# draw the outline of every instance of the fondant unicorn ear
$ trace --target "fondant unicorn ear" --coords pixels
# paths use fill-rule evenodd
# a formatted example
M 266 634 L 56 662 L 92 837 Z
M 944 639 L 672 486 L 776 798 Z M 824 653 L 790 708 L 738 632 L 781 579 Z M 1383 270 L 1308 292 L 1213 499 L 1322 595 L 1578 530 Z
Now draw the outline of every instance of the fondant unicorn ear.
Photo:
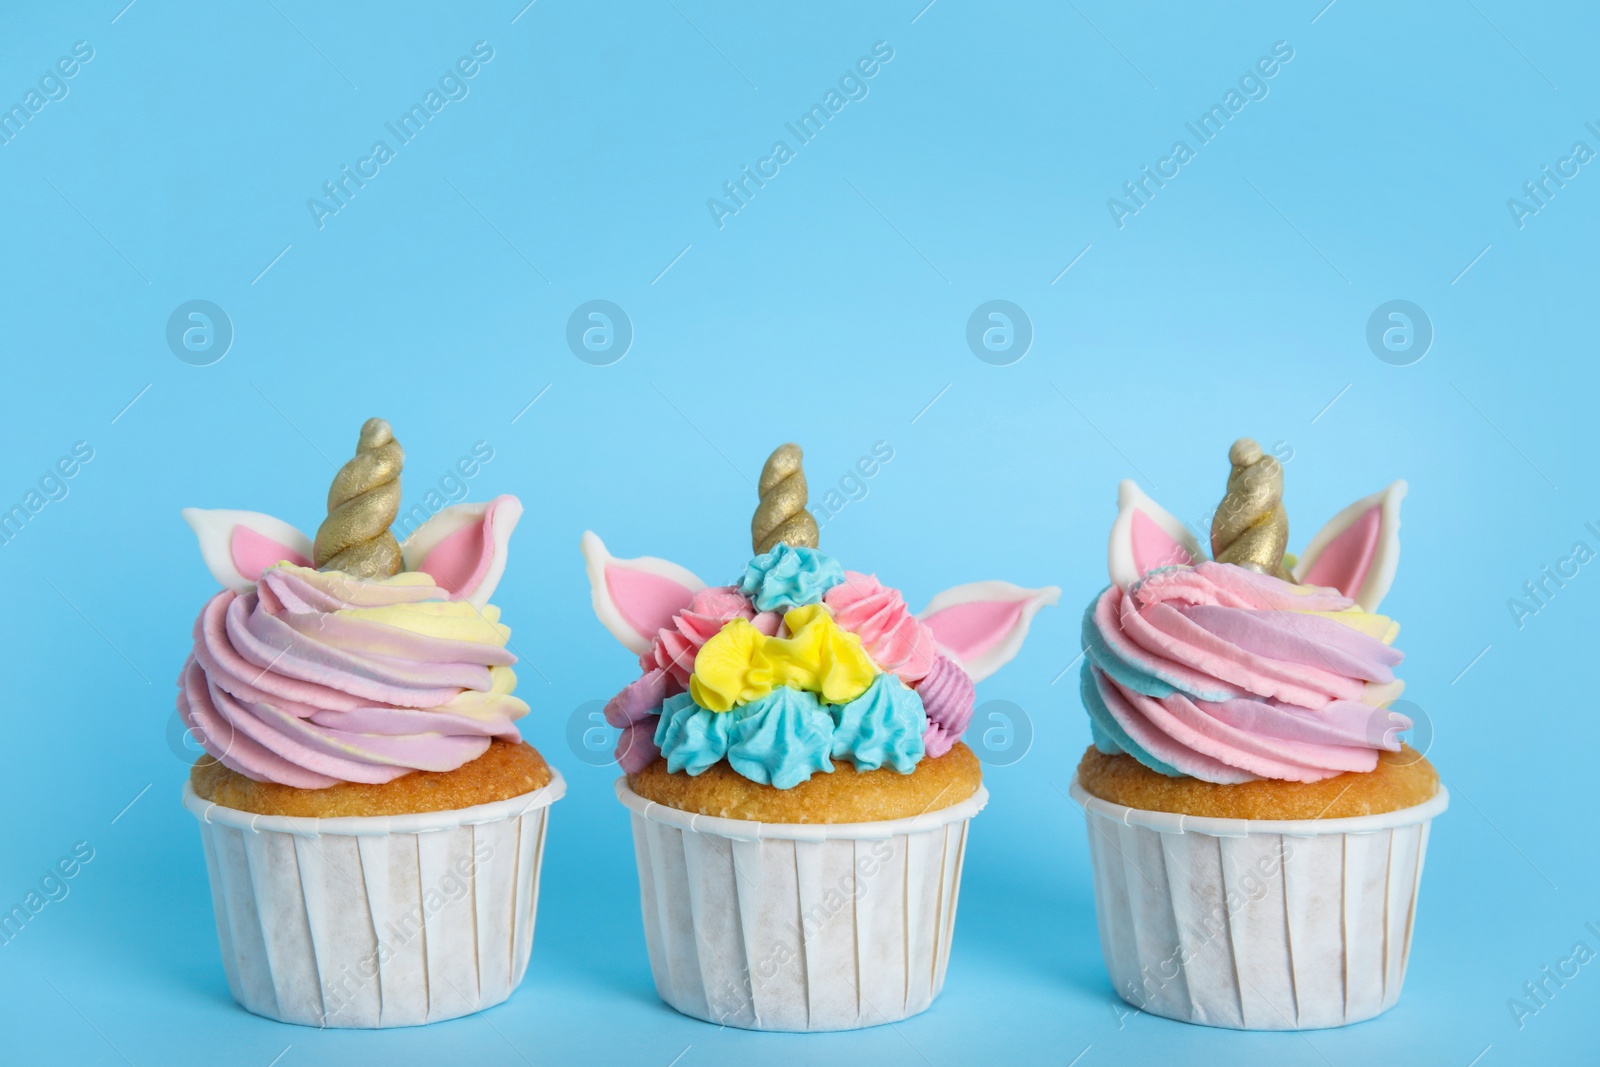
M 1162 567 L 1197 564 L 1206 558 L 1194 536 L 1173 516 L 1143 493 L 1132 480 L 1123 480 L 1119 486 L 1119 512 L 1111 531 L 1108 562 L 1111 581 L 1120 588 L 1126 589 L 1152 570 Z
M 936 594 L 917 618 L 931 629 L 941 651 L 959 663 L 975 682 L 986 678 L 1012 659 L 1021 648 L 1033 616 L 1043 605 L 1056 603 L 1061 591 L 1056 587 L 1027 589 L 1002 581 L 983 581 L 955 587 Z
M 628 649 L 640 655 L 649 651 L 658 631 L 669 624 L 674 615 L 688 606 L 694 594 L 705 587 L 705 583 L 687 569 L 669 561 L 652 557 L 620 559 L 611 556 L 598 536 L 587 530 L 580 539 L 591 585 L 593 608 L 600 621 Z
M 1314 536 L 1293 569 L 1294 579 L 1301 584 L 1332 587 L 1355 600 L 1366 611 L 1374 613 L 1392 584 L 1399 558 L 1400 504 L 1407 492 L 1407 483 L 1402 480 L 1343 509 Z
M 523 512 L 521 502 L 512 495 L 502 495 L 487 503 L 463 503 L 446 508 L 423 523 L 400 546 L 406 570 L 425 572 L 441 587 L 450 591 L 453 599 L 466 599 L 480 608 L 487 603 L 504 572 L 509 538 Z
M 237 592 L 244 592 L 253 587 L 267 568 L 280 561 L 310 567 L 313 548 L 311 539 L 290 524 L 266 514 L 240 510 L 184 508 L 180 514 L 196 533 L 203 560 L 214 578 L 222 585 Z

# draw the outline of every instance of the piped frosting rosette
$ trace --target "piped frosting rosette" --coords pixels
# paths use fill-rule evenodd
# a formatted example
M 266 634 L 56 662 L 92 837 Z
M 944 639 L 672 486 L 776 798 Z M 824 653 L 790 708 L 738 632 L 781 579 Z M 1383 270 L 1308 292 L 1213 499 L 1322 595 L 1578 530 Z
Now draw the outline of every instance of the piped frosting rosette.
M 942 591 L 914 616 L 900 593 L 818 551 L 818 527 L 806 507 L 807 489 L 798 446 L 786 443 L 771 453 L 761 473 L 751 534 L 754 556 L 735 583 L 710 588 L 686 568 L 662 558 L 614 558 L 593 531 L 581 538 L 597 619 L 638 657 L 643 673 L 607 703 L 604 717 L 621 732 L 615 755 L 624 772 L 636 774 L 664 755 L 670 773 L 697 775 L 724 761 L 742 776 L 761 784 L 790 789 L 846 759 L 859 771 L 887 768 L 910 775 L 922 759 L 942 757 L 960 740 L 973 715 L 974 685 L 1017 655 L 1037 609 L 1058 599 L 1058 588 L 1027 589 L 999 581 L 969 583 Z
M 943 755 L 960 738 L 972 714 L 974 682 L 961 667 L 941 652 L 933 630 L 910 613 L 900 593 L 812 548 L 781 543 L 752 559 L 737 584 L 701 589 L 658 630 L 640 661 L 645 673 L 607 703 L 606 719 L 624 731 L 616 751 L 622 769 L 635 773 L 661 754 L 672 772 L 699 774 L 722 760 L 751 781 L 788 789 L 846 759 L 859 771 L 888 767 L 908 775 L 923 757 Z

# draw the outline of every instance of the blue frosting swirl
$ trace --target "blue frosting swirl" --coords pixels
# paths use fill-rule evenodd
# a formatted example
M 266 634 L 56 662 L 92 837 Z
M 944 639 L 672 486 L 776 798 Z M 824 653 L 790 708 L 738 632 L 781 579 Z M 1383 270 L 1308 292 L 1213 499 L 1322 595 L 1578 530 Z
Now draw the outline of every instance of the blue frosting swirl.
M 669 697 L 662 706 L 655 734 L 655 742 L 668 762 L 669 773 L 687 772 L 690 776 L 701 774 L 724 757 L 728 748 L 734 713 L 717 714 L 695 704 L 689 694 L 685 692 Z
M 732 743 L 728 746 L 727 759 L 735 771 L 753 781 L 780 789 L 791 788 L 809 779 L 814 772 L 832 772 L 833 766 L 828 757 L 833 731 L 833 721 L 813 693 L 781 686 L 768 695 L 726 714 L 739 716 L 732 727 Z
M 1080 690 L 1082 701 L 1091 721 L 1092 740 L 1097 750 L 1109 755 L 1126 752 L 1148 768 L 1169 777 L 1183 777 L 1182 772 L 1152 755 L 1135 741 L 1111 713 L 1100 693 L 1090 663 L 1086 661 L 1080 673 Z
M 767 552 L 752 559 L 739 583 L 740 592 L 752 598 L 758 611 L 784 611 L 819 602 L 829 589 L 844 582 L 843 567 L 837 560 L 809 547 L 793 547 L 782 542 Z
M 849 758 L 858 770 L 874 770 L 888 764 L 901 774 L 910 774 L 924 754 L 924 735 L 927 729 L 926 714 L 920 697 L 891 673 L 885 672 L 877 676 L 867 690 L 855 700 L 828 708 L 835 723 L 831 752 L 835 758 Z
M 824 705 L 814 693 L 784 686 L 759 699 L 721 714 L 697 705 L 687 692 L 668 697 L 660 708 L 654 738 L 672 773 L 700 775 L 724 758 L 737 773 L 758 783 L 788 790 L 819 772 L 832 773 L 833 759 L 847 759 L 861 772 L 887 766 L 902 774 L 910 774 L 925 755 L 926 713 L 919 695 L 890 673 L 880 674 L 860 697 L 841 705 Z

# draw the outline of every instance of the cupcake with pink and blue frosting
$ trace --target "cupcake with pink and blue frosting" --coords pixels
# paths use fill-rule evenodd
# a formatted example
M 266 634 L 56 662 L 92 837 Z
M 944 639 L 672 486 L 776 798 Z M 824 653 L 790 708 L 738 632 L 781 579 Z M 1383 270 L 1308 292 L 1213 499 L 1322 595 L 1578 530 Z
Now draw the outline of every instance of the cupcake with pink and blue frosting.
M 1340 1025 L 1383 1012 L 1399 998 L 1429 827 L 1449 799 L 1431 763 L 1401 737 L 1419 725 L 1401 696 L 1399 624 L 1378 610 L 1396 575 L 1402 481 L 1346 507 L 1312 537 L 1299 558 L 1286 554 L 1289 534 L 1281 460 L 1247 438 L 1232 445 L 1227 491 L 1210 520 L 1210 557 L 1189 528 L 1125 480 L 1109 545 L 1110 584 L 1088 602 L 1082 619 L 1081 697 L 1092 737 L 1069 791 L 1086 812 L 1102 944 L 1116 994 L 1142 1010 L 1185 1021 L 1247 1029 L 1290 1029 Z
M 607 703 L 604 716 L 617 730 L 618 796 L 633 814 L 648 946 L 659 993 L 674 1007 L 696 1017 L 760 1029 L 840 1029 L 900 1018 L 926 1007 L 939 987 L 967 821 L 986 801 L 980 762 L 962 738 L 973 718 L 976 685 L 1016 655 L 1039 608 L 1055 602 L 1059 590 L 991 581 L 949 588 L 913 614 L 899 590 L 820 551 L 797 446 L 775 450 L 761 472 L 750 559 L 725 584 L 710 586 L 680 565 L 651 557 L 619 559 L 591 532 L 582 537 L 595 612 L 608 631 L 638 658 L 640 672 Z M 872 987 L 884 959 L 912 960 L 924 954 L 928 966 L 909 977 L 902 962 L 892 1003 L 873 1005 L 846 991 L 851 981 Z M 817 850 L 777 849 L 762 874 L 725 865 L 746 840 L 811 842 Z M 839 879 L 852 885 L 895 855 L 901 858 L 896 892 L 839 897 Z M 848 934 L 883 947 L 857 955 L 841 938 Z M 728 928 L 726 906 L 734 908 L 745 928 Z M 925 850 L 935 832 L 941 841 L 936 855 Z

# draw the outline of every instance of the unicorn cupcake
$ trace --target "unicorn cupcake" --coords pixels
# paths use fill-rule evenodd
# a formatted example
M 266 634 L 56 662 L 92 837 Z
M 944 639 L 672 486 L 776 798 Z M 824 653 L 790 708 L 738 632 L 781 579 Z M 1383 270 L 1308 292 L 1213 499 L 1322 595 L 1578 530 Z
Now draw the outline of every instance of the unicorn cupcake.
M 798 446 L 777 448 L 763 467 L 752 529 L 753 557 L 731 584 L 710 587 L 681 566 L 655 558 L 616 559 L 592 532 L 582 539 L 597 617 L 639 660 L 642 673 L 606 706 L 607 719 L 619 729 L 617 796 L 632 814 L 648 955 L 659 996 L 678 1011 L 708 1021 L 754 1029 L 800 1031 L 850 1029 L 898 1020 L 927 1009 L 942 986 L 950 944 L 968 822 L 986 803 L 979 761 L 961 739 L 972 715 L 976 684 L 1015 656 L 1039 607 L 1056 602 L 1058 591 L 988 581 L 948 589 L 913 616 L 899 591 L 820 552 Z
M 1071 793 L 1087 811 L 1102 948 L 1117 993 L 1137 1008 L 1184 1021 L 1244 1029 L 1299 1029 L 1341 1025 L 1374 1016 L 1395 1004 L 1403 980 L 1428 829 L 1449 799 L 1429 761 L 1397 739 L 1413 722 L 1388 706 L 1400 695 L 1396 622 L 1376 612 L 1397 571 L 1402 481 L 1347 507 L 1314 536 L 1299 560 L 1283 555 L 1288 539 L 1281 464 L 1248 438 L 1233 444 L 1227 491 L 1211 522 L 1211 560 L 1181 523 L 1124 480 L 1109 550 L 1110 584 L 1084 611 L 1081 692 L 1094 740 L 1078 767 Z
M 255 512 L 185 509 L 206 563 L 222 589 L 207 602 L 195 624 L 193 650 L 179 678 L 178 714 L 206 752 L 193 766 L 182 800 L 201 823 L 224 967 L 232 995 L 254 1014 L 306 1025 L 363 1028 L 412 1025 L 469 1014 L 505 1000 L 521 979 L 529 957 L 547 807 L 565 790 L 562 779 L 520 735 L 515 722 L 530 710 L 516 695 L 508 631 L 489 600 L 504 571 L 508 540 L 523 510 L 514 496 L 444 508 L 399 543 L 389 529 L 398 512 L 403 454 L 386 421 L 372 418 L 362 427 L 356 455 L 336 473 L 315 542 L 287 523 Z

